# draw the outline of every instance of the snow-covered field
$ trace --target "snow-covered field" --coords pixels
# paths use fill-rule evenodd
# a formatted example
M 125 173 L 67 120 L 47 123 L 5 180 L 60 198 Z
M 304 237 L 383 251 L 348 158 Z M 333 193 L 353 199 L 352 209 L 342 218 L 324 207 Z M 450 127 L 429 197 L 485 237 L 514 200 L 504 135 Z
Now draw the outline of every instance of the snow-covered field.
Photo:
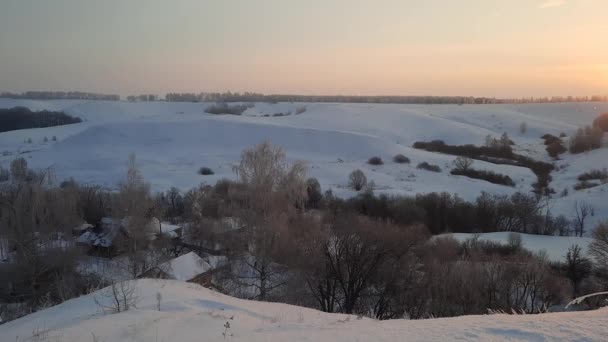
M 581 249 L 583 254 L 587 255 L 588 247 L 592 240 L 591 238 L 570 236 L 566 237 L 558 236 L 548 236 L 517 233 L 503 232 L 494 232 L 492 233 L 473 234 L 467 233 L 455 233 L 438 235 L 434 238 L 448 237 L 452 237 L 458 241 L 463 242 L 469 239 L 477 238 L 481 241 L 489 241 L 503 244 L 507 244 L 509 239 L 509 234 L 518 234 L 521 238 L 523 248 L 538 254 L 543 252 L 550 261 L 559 262 L 564 262 L 568 249 L 574 245 L 578 245 Z
M 516 151 L 543 160 L 549 160 L 540 137 L 547 132 L 556 135 L 562 132 L 570 135 L 580 126 L 590 124 L 599 113 L 608 112 L 608 103 L 522 104 L 498 105 L 421 105 L 306 103 L 307 111 L 298 115 L 271 117 L 276 113 L 294 112 L 302 103 L 258 103 L 241 116 L 205 114 L 204 110 L 209 104 L 194 103 L 143 102 L 139 103 L 67 100 L 45 101 L 0 99 L 0 108 L 24 106 L 34 110 L 46 109 L 59 110 L 83 118 L 83 123 L 65 126 L 0 133 L 0 163 L 4 168 L 17 156 L 26 157 L 30 166 L 39 168 L 53 167 L 59 180 L 70 176 L 80 181 L 113 187 L 123 177 L 128 154 L 135 153 L 144 175 L 156 190 L 164 190 L 172 186 L 185 190 L 203 182 L 211 184 L 222 178 L 234 178 L 232 166 L 236 163 L 242 150 L 266 139 L 285 148 L 290 159 L 301 159 L 308 162 L 310 175 L 318 178 L 324 190 L 331 189 L 342 197 L 355 194 L 347 188 L 348 173 L 360 167 L 376 185 L 377 192 L 391 194 L 413 194 L 423 192 L 448 191 L 471 201 L 482 191 L 504 194 L 530 190 L 536 176 L 526 168 L 475 161 L 474 168 L 492 170 L 509 175 L 518 185 L 513 188 L 449 174 L 454 157 L 410 148 L 415 141 L 443 140 L 450 144 L 483 144 L 487 135 L 498 137 L 505 131 L 516 143 Z M 589 220 L 590 226 L 608 215 L 608 184 L 577 192 L 572 189 L 578 175 L 586 171 L 608 167 L 608 147 L 591 152 L 578 155 L 566 154 L 557 164 L 561 169 L 553 173 L 554 182 L 550 185 L 559 193 L 567 187 L 570 193 L 565 197 L 556 196 L 551 205 L 552 213 L 572 217 L 574 202 L 584 200 L 595 206 L 595 216 Z M 443 170 L 440 174 L 416 169 L 415 165 L 424 161 L 439 165 Z M 400 152 L 411 159 L 411 164 L 395 164 L 391 157 Z M 372 166 L 365 163 L 371 156 L 379 156 L 386 162 L 383 166 Z M 210 167 L 216 173 L 211 176 L 199 176 L 196 171 L 203 166 Z M 528 130 L 523 134 L 518 130 L 522 122 L 527 122 Z M 32 144 L 24 142 L 31 138 Z
M 491 315 L 422 320 L 399 320 L 379 321 L 341 314 L 329 314 L 310 309 L 282 304 L 242 300 L 226 296 L 190 283 L 165 280 L 137 280 L 136 284 L 139 301 L 136 309 L 116 314 L 103 314 L 94 300 L 103 301 L 102 290 L 32 314 L 0 326 L 0 341 L 117 341 L 308 341 L 601 341 L 606 339 L 606 320 L 608 309 L 583 312 L 552 313 L 537 315 Z M 162 298 L 159 312 L 157 309 L 157 292 Z M 224 328 L 227 321 L 230 328 Z

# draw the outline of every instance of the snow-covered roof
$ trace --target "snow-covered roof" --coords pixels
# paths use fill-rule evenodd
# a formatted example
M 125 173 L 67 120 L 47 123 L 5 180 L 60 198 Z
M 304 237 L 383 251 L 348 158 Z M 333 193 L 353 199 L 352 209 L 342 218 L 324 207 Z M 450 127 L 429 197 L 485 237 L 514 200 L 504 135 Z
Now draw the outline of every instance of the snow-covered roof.
M 79 231 L 83 231 L 93 227 L 94 226 L 88 223 L 85 222 L 73 228 L 73 230 Z
M 212 269 L 212 266 L 201 258 L 194 252 L 186 254 L 162 264 L 159 267 L 169 278 L 184 281 L 192 280 L 195 277 Z

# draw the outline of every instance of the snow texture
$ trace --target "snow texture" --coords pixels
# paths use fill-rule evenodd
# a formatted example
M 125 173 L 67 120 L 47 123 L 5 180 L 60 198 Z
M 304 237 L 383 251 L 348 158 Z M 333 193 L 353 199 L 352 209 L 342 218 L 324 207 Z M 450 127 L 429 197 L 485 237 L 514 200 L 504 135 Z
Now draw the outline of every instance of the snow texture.
M 554 313 L 535 315 L 491 315 L 421 320 L 400 320 L 378 321 L 345 314 L 328 314 L 311 309 L 275 303 L 248 301 L 225 296 L 194 284 L 177 281 L 141 279 L 136 282 L 139 301 L 136 309 L 116 314 L 102 314 L 93 299 L 102 300 L 99 291 L 32 314 L 0 326 L 1 341 L 60 341 L 64 342 L 83 341 L 231 341 L 570 341 L 604 341 L 608 330 L 606 324 L 607 308 L 594 311 Z M 162 299 L 158 312 L 156 299 L 157 293 L 161 293 Z M 225 323 L 229 322 L 230 329 L 225 329 Z M 225 339 L 222 334 L 226 331 L 227 335 Z

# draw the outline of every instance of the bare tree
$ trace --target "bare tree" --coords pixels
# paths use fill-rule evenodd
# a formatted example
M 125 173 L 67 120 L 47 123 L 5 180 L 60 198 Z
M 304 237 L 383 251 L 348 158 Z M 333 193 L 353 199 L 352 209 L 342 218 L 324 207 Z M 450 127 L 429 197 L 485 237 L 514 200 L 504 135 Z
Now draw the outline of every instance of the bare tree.
M 595 261 L 600 267 L 604 268 L 608 268 L 608 221 L 604 221 L 597 226 L 593 232 L 591 236 L 595 239 L 589 244 L 589 253 L 594 257 Z
M 589 259 L 584 257 L 582 251 L 581 247 L 577 245 L 572 245 L 568 250 L 566 257 L 566 268 L 565 270 L 566 276 L 570 281 L 572 285 L 572 298 L 576 298 L 579 294 L 579 286 L 582 280 L 588 277 L 591 271 L 591 263 Z
M 586 221 L 588 217 L 593 215 L 594 210 L 592 206 L 588 202 L 582 201 L 576 201 L 574 205 L 575 217 L 573 223 L 575 236 L 579 236 L 581 237 L 585 234 L 585 229 Z
M 367 179 L 364 173 L 359 169 L 357 169 L 350 173 L 349 178 L 349 186 L 355 190 L 355 191 L 359 191 L 366 187 L 367 183 Z
M 136 307 L 139 300 L 135 281 L 124 281 L 120 282 L 114 282 L 108 287 L 102 290 L 96 295 L 94 296 L 94 300 L 97 306 L 101 309 L 103 313 L 119 313 Z
M 125 266 L 134 278 L 151 267 L 149 254 L 147 250 L 150 241 L 154 233 L 154 227 L 152 227 L 150 214 L 153 207 L 154 207 L 149 184 L 145 182 L 142 174 L 137 165 L 135 154 L 131 154 L 128 159 L 126 177 L 119 185 L 119 190 L 116 196 L 112 212 L 116 221 L 123 225 L 126 231 L 127 237 L 124 242 L 124 248 L 127 253 L 127 258 L 125 258 Z
M 285 231 L 289 218 L 303 209 L 307 197 L 306 166 L 301 162 L 288 163 L 284 151 L 279 147 L 275 147 L 266 141 L 243 152 L 239 166 L 234 167 L 242 186 L 231 189 L 231 199 L 238 204 L 232 207 L 233 214 L 244 224 L 245 230 L 242 235 L 245 239 L 238 248 L 232 249 L 234 279 L 238 284 L 256 289 L 255 297 L 261 300 L 266 300 L 272 291 L 284 285 L 284 280 L 280 278 L 282 266 L 278 261 L 282 244 L 288 239 Z
M 455 159 L 453 163 L 456 169 L 457 170 L 463 172 L 468 170 L 472 165 L 474 161 L 470 158 L 461 156 Z

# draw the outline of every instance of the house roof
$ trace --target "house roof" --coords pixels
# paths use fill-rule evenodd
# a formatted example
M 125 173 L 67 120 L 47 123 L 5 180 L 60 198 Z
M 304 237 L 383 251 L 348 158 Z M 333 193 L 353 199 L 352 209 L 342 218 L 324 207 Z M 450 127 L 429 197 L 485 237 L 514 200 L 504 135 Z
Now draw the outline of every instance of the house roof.
M 118 221 L 113 220 L 110 218 L 103 218 L 102 220 L 101 231 L 98 232 L 94 231 L 86 231 L 76 239 L 76 242 L 100 247 L 111 247 L 113 243 L 115 238 L 120 234 L 123 229 L 122 225 L 118 223 Z
M 194 252 L 191 252 L 171 260 L 160 265 L 159 267 L 169 278 L 178 280 L 187 281 L 192 279 L 199 275 L 212 269 L 212 266 L 201 258 Z

